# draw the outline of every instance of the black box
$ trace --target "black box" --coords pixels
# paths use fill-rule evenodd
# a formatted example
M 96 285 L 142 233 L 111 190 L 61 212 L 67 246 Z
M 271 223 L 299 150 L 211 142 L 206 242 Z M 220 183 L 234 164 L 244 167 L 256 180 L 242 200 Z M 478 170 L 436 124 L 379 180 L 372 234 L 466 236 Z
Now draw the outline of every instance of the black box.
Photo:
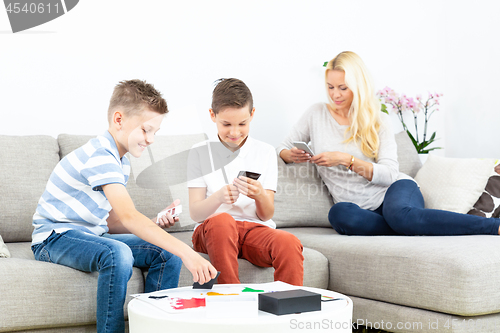
M 321 311 L 321 294 L 315 293 L 300 289 L 292 290 L 276 292 L 262 293 L 258 295 L 259 310 L 264 311 L 278 315 L 282 315 L 296 313 L 315 311 Z

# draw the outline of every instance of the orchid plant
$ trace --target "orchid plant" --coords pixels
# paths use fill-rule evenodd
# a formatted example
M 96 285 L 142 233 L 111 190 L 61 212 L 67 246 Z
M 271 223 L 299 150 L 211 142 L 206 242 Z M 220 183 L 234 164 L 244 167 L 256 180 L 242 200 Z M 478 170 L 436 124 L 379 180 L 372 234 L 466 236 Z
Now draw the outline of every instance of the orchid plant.
M 412 141 L 416 149 L 419 154 L 426 154 L 435 149 L 442 149 L 442 147 L 429 147 L 436 139 L 436 131 L 427 140 L 427 135 L 428 123 L 430 118 L 434 112 L 439 110 L 439 98 L 443 96 L 443 94 L 436 93 L 434 94 L 430 93 L 425 101 L 421 95 L 417 95 L 415 100 L 411 97 L 409 98 L 404 94 L 400 95 L 390 88 L 386 87 L 377 93 L 382 102 L 381 109 L 382 112 L 388 113 L 387 106 L 390 106 L 397 115 L 404 129 Z M 413 115 L 415 131 L 415 136 L 411 133 L 406 124 L 403 117 L 403 112 L 410 111 Z M 424 115 L 424 127 L 422 140 L 420 140 L 418 126 L 417 117 L 420 112 Z

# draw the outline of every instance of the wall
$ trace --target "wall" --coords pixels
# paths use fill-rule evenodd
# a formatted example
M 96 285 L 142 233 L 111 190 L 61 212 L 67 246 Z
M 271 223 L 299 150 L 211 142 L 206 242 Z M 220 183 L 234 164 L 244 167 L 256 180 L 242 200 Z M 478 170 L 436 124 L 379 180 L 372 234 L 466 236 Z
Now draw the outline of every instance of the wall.
M 192 133 L 202 131 L 213 133 L 214 127 L 208 116 L 213 81 L 222 77 L 236 77 L 245 81 L 252 90 L 257 111 L 250 133 L 255 137 L 277 146 L 308 106 L 318 101 L 325 101 L 322 64 L 344 49 L 355 51 L 363 58 L 375 79 L 378 88 L 389 86 L 408 95 L 431 92 L 444 92 L 440 111 L 431 116 L 430 131 L 437 130 L 438 145 L 446 147 L 437 154 L 455 157 L 500 157 L 500 149 L 496 142 L 496 130 L 500 122 L 499 108 L 492 97 L 500 88 L 497 78 L 500 70 L 498 34 L 500 24 L 496 17 L 500 7 L 496 1 L 478 1 L 473 3 L 458 1 L 361 1 L 317 0 L 305 1 L 283 0 L 224 1 L 82 0 L 74 9 L 58 19 L 24 32 L 12 34 L 5 11 L 0 10 L 0 134 L 17 135 L 44 134 L 56 136 L 60 133 L 99 134 L 107 128 L 106 117 L 107 104 L 114 85 L 120 80 L 138 78 L 151 82 L 165 95 L 171 111 L 158 134 Z M 398 119 L 392 114 L 395 132 L 401 130 Z

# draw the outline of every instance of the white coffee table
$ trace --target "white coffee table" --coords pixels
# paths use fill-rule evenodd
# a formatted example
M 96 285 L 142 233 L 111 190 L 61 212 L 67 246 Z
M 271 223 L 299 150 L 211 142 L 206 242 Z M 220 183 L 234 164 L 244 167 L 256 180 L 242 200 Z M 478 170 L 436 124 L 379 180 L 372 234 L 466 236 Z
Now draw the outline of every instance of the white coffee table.
M 183 310 L 176 313 L 169 313 L 139 299 L 133 299 L 128 305 L 129 333 L 184 332 L 223 333 L 227 332 L 236 333 L 295 332 L 299 331 L 312 332 L 352 332 L 351 325 L 353 310 L 353 302 L 346 296 L 329 290 L 307 287 L 299 287 L 302 289 L 335 298 L 343 298 L 343 300 L 321 302 L 321 311 L 306 312 L 279 316 L 262 311 L 258 311 L 254 317 L 248 318 L 228 315 L 227 317 L 215 318 L 208 316 L 205 307 Z M 241 285 L 215 285 L 212 291 L 217 292 L 222 292 L 229 286 L 238 286 L 258 289 L 262 284 L 243 284 Z M 174 288 L 176 293 L 180 291 L 192 292 L 192 287 Z M 225 296 L 206 296 L 210 297 L 227 297 Z M 256 301 L 255 306 L 259 307 Z

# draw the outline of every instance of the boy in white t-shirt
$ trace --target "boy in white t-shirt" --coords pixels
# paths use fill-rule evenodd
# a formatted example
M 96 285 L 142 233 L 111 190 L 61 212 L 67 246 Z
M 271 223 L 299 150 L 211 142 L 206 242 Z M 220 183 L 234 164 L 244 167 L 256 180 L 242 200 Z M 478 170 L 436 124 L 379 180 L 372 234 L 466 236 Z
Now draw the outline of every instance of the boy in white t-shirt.
M 258 266 L 275 268 L 274 279 L 296 285 L 303 285 L 303 247 L 297 237 L 285 231 L 275 229 L 276 225 L 271 219 L 274 213 L 274 195 L 277 185 L 277 157 L 273 147 L 265 143 L 249 137 L 249 125 L 253 118 L 255 110 L 251 93 L 245 83 L 237 79 L 220 79 L 213 92 L 210 115 L 217 128 L 218 136 L 214 139 L 195 145 L 191 151 L 188 164 L 189 207 L 192 219 L 200 222 L 196 227 L 192 238 L 195 251 L 209 254 L 211 262 L 221 273 L 218 283 L 239 283 L 237 258 L 243 258 Z M 238 175 L 240 171 L 245 171 L 260 174 L 258 180 Z

